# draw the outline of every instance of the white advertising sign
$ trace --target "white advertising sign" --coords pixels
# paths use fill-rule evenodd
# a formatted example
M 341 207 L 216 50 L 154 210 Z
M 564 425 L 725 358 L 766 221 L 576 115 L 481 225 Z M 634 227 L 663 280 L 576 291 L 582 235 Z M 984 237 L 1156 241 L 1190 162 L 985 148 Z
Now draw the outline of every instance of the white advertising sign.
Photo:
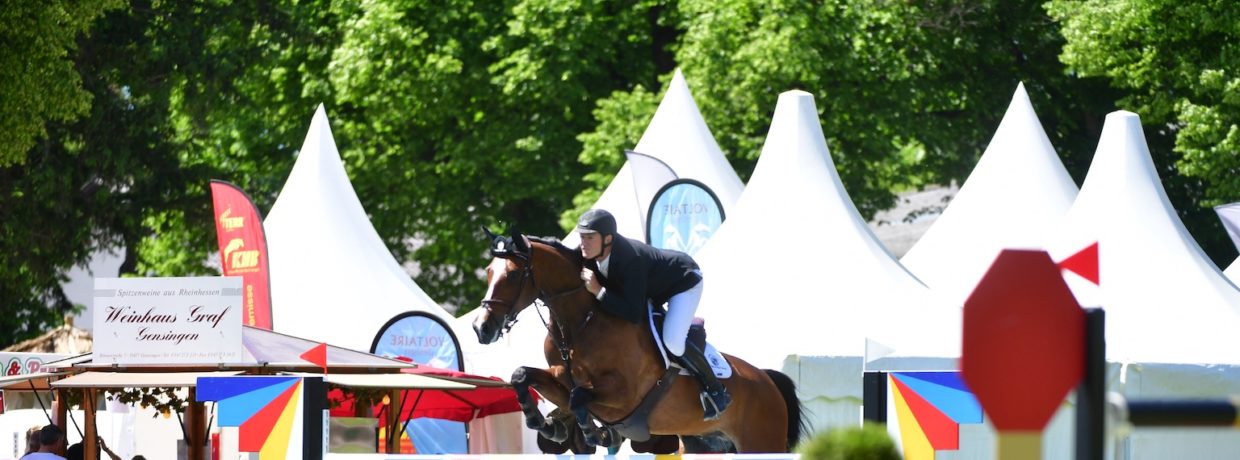
M 99 278 L 95 279 L 93 360 L 97 363 L 138 364 L 196 364 L 241 363 L 243 358 L 241 323 L 243 281 L 241 277 L 188 277 L 184 278 Z
M 43 364 L 55 361 L 71 356 L 67 354 L 43 353 L 7 352 L 0 352 L 0 365 L 4 365 L 0 372 L 0 376 L 10 376 L 37 373 L 43 371 Z

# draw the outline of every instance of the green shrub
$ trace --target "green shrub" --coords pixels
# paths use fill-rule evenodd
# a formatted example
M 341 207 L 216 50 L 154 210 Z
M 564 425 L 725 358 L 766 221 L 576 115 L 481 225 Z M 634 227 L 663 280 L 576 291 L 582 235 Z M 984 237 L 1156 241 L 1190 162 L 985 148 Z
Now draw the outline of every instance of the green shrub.
M 867 424 L 861 427 L 844 428 L 834 429 L 824 433 L 819 433 L 811 439 L 800 446 L 797 450 L 802 456 L 802 460 L 899 460 L 900 456 L 895 447 L 884 426 Z

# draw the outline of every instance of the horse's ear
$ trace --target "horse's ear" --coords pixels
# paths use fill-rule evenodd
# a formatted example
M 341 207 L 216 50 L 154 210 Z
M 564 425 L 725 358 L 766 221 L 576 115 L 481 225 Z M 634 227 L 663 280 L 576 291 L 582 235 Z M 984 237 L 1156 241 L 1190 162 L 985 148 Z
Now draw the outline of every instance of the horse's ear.
M 505 258 L 511 256 L 512 252 L 512 244 L 510 239 L 493 233 L 487 227 L 483 226 L 482 229 L 491 241 L 489 247 L 492 257 L 499 258 Z
M 515 230 L 513 230 L 510 238 L 514 247 L 517 252 L 522 253 L 530 253 L 530 247 L 526 237 L 519 232 Z
M 485 234 L 490 241 L 494 242 L 498 237 L 498 236 L 491 231 L 488 227 L 484 225 L 485 226 L 481 226 L 482 229 Z

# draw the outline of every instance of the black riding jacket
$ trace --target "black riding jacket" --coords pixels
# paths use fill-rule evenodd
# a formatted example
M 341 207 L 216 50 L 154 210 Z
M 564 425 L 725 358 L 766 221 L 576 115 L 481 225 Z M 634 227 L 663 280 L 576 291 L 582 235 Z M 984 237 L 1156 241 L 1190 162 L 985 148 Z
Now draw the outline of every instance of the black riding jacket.
M 585 266 L 595 272 L 601 284 L 606 290 L 601 300 L 603 309 L 631 322 L 642 324 L 647 316 L 646 301 L 659 307 L 674 295 L 691 288 L 701 281 L 696 262 L 687 254 L 678 251 L 655 248 L 642 242 L 616 235 L 613 240 L 608 269 L 610 275 L 605 277 L 599 271 L 596 260 L 585 260 Z

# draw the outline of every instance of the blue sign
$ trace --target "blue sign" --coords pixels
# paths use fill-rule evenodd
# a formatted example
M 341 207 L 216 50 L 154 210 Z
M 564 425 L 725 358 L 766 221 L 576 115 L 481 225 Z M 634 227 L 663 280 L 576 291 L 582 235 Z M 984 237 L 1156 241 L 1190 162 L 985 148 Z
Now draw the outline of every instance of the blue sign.
M 464 371 L 459 344 L 449 327 L 439 319 L 425 312 L 414 311 L 398 315 L 383 326 L 372 344 L 370 353 L 391 358 L 406 358 L 417 364 L 443 369 Z M 468 454 L 468 446 L 465 423 L 453 421 L 425 418 L 416 418 L 406 424 L 406 432 L 419 454 Z
M 647 243 L 655 247 L 680 251 L 692 255 L 700 249 L 719 227 L 725 218 L 721 203 L 714 193 L 703 183 L 690 179 L 676 179 L 663 186 L 655 195 L 651 203 L 647 220 Z

